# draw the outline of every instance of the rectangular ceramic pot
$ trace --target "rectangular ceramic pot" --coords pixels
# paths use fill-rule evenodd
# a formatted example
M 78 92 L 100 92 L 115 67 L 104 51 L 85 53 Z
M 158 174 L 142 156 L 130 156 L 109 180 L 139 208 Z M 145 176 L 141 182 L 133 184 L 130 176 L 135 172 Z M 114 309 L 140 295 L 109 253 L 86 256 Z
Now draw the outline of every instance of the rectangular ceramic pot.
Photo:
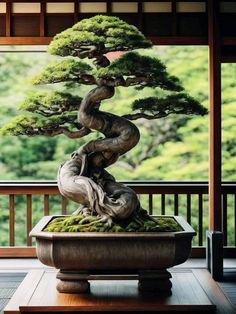
M 106 232 L 102 233 L 54 232 L 43 232 L 44 229 L 52 219 L 61 216 L 45 216 L 34 228 L 29 235 L 36 238 L 36 248 L 38 259 L 44 264 L 60 269 L 84 271 L 97 270 L 104 270 L 108 271 L 117 270 L 152 270 L 165 269 L 184 262 L 190 256 L 192 237 L 197 234 L 193 229 L 182 217 L 176 216 L 160 216 L 163 217 L 173 217 L 181 227 L 183 231 L 175 232 L 164 232 L 110 233 Z

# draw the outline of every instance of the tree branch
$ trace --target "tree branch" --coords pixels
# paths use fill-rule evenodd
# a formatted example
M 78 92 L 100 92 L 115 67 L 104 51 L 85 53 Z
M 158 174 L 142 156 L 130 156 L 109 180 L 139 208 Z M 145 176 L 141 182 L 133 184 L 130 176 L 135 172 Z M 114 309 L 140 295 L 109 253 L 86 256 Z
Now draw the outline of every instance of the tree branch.
M 147 77 L 141 76 L 137 76 L 139 77 L 131 77 L 126 79 L 125 84 L 126 87 L 130 86 L 139 85 L 143 85 L 145 84 L 146 86 L 147 82 Z
M 127 119 L 130 120 L 136 120 L 142 118 L 150 120 L 162 118 L 168 116 L 168 113 L 162 112 L 163 113 L 158 113 L 154 115 L 150 115 L 143 113 L 139 112 L 141 113 L 127 114 L 122 116 L 122 117 Z
M 91 130 L 85 127 L 84 127 L 77 131 L 70 131 L 66 128 L 64 127 L 60 127 L 56 130 L 45 131 L 45 135 L 53 137 L 54 136 L 61 134 L 63 134 L 69 138 L 79 138 L 83 137 L 87 135 L 91 132 Z
M 105 44 L 97 44 L 99 45 L 86 46 L 82 46 L 77 50 L 77 54 L 79 58 L 83 58 L 82 59 L 87 57 L 90 59 L 95 59 L 93 62 L 95 66 L 100 67 L 106 67 L 110 65 L 110 62 L 106 56 L 103 55 L 106 53 L 106 49 L 104 45 Z
M 41 110 L 34 110 L 36 111 L 32 111 L 32 112 L 43 115 L 43 116 L 48 117 L 49 117 L 61 114 L 63 111 L 61 110 L 56 112 L 48 111 L 48 112 Z
M 80 78 L 79 82 L 83 84 L 92 85 L 96 84 L 96 80 L 93 75 L 87 74 L 82 74 L 80 77 Z

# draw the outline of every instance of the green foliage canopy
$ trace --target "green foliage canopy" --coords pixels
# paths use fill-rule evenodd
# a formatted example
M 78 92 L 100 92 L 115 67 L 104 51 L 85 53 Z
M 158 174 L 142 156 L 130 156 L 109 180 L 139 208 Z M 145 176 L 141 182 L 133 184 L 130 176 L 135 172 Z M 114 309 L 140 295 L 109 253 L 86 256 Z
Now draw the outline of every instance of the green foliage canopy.
M 27 96 L 24 100 L 19 106 L 19 110 L 24 110 L 46 116 L 58 115 L 65 112 L 69 111 L 75 111 L 79 108 L 82 98 L 78 96 L 75 96 L 70 94 L 57 91 L 43 91 L 33 91 L 29 92 Z
M 48 118 L 43 117 L 39 115 L 34 114 L 30 115 L 29 113 L 24 115 L 20 115 L 14 118 L 7 124 L 1 128 L 1 135 L 30 135 L 28 136 L 37 135 L 46 135 L 50 136 L 56 130 L 61 127 L 66 123 L 71 123 L 75 118 L 74 113 L 72 116 L 66 115 L 68 116 L 55 116 Z
M 64 59 L 60 59 L 53 62 L 44 68 L 43 68 L 41 72 L 34 76 L 32 80 L 32 84 L 36 85 L 43 84 L 50 84 L 68 81 L 74 81 L 79 83 L 81 78 L 84 76 L 82 75 L 88 74 L 91 70 L 92 69 L 89 64 L 80 61 L 74 58 L 68 58 Z
M 166 95 L 167 96 L 162 98 L 154 97 L 150 97 L 142 99 L 135 100 L 132 105 L 132 109 L 139 112 L 132 116 L 128 115 L 124 116 L 127 118 L 138 118 L 155 119 L 165 117 L 171 114 L 176 114 L 199 115 L 204 115 L 208 112 L 206 108 L 202 106 L 199 102 L 189 95 L 185 93 L 178 93 L 174 94 Z
M 178 78 L 173 76 L 171 76 L 167 73 L 165 65 L 158 59 L 147 56 L 143 56 L 136 52 L 130 52 L 125 54 L 111 63 L 107 68 L 102 68 L 97 71 L 96 75 L 99 77 L 109 78 L 110 77 L 126 77 L 126 81 L 125 86 L 135 85 L 139 85 L 143 87 L 158 87 L 169 90 L 174 91 L 179 91 L 184 90 Z
M 57 35 L 49 46 L 48 51 L 49 53 L 61 56 L 75 56 L 92 58 L 96 57 L 97 53 L 104 54 L 108 52 L 122 50 L 122 51 L 140 48 L 147 48 L 152 46 L 151 42 L 145 38 L 143 34 L 134 26 L 130 25 L 116 17 L 98 15 L 88 19 L 84 19 L 76 24 L 72 27 Z
M 132 50 L 138 48 L 146 48 L 152 45 L 137 28 L 115 17 L 107 16 L 96 16 L 89 19 L 82 20 L 71 28 L 54 37 L 49 47 L 49 52 L 65 57 L 55 61 L 45 67 L 31 82 L 36 85 L 63 83 L 65 87 L 67 83 L 75 83 L 75 90 L 81 85 L 105 85 L 117 87 L 122 86 L 127 87 L 134 86 L 140 89 L 147 87 L 157 88 L 157 90 L 165 90 L 165 96 L 152 98 L 148 97 L 136 100 L 131 108 L 132 112 L 123 116 L 131 120 L 142 118 L 151 119 L 157 119 L 172 114 L 206 114 L 204 107 L 196 100 L 184 93 L 176 94 L 184 89 L 177 77 L 169 75 L 164 64 L 160 60 L 134 52 L 128 52 L 110 64 L 104 54 L 111 51 L 122 50 Z M 82 127 L 78 121 L 77 112 L 82 98 L 67 93 L 55 92 L 50 93 L 40 92 L 29 95 L 21 105 L 19 109 L 33 113 L 28 116 L 24 114 L 15 118 L 1 128 L 1 135 L 43 135 L 52 136 L 63 134 L 71 138 L 78 138 L 89 134 L 90 130 Z M 88 62 L 78 60 L 86 57 L 95 59 L 96 68 L 91 66 Z

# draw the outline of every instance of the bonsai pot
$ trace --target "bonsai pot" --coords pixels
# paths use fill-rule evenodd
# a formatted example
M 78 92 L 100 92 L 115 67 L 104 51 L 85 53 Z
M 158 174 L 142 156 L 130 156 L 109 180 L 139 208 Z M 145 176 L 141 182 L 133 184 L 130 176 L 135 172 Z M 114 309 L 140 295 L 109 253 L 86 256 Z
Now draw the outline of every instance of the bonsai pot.
M 101 233 L 69 232 L 45 232 L 43 231 L 50 221 L 55 218 L 61 216 L 45 216 L 33 229 L 29 235 L 36 238 L 36 250 L 38 259 L 45 265 L 52 266 L 60 270 L 57 276 L 59 280 L 57 287 L 58 292 L 71 293 L 76 293 L 87 292 L 89 288 L 88 280 L 99 279 L 115 279 L 114 275 L 119 279 L 139 279 L 139 290 L 146 291 L 170 292 L 172 285 L 170 279 L 171 275 L 167 270 L 167 268 L 180 264 L 186 261 L 190 254 L 191 250 L 191 243 L 193 236 L 197 234 L 193 229 L 182 217 L 176 216 L 163 216 L 168 218 L 173 217 L 181 227 L 183 231 L 173 232 L 125 232 L 113 233 L 105 232 Z

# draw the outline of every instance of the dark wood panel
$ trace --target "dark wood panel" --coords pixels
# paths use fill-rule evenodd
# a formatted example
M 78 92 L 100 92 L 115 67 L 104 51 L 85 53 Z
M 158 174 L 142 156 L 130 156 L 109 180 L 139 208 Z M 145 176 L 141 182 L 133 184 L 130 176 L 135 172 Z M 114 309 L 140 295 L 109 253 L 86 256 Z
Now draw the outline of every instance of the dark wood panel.
M 6 19 L 5 15 L 0 15 L 0 36 L 5 36 L 6 34 Z
M 137 13 L 114 13 L 116 14 L 111 14 L 118 17 L 128 23 L 137 26 L 135 27 L 139 27 L 139 17 Z
M 51 37 L 72 26 L 73 26 L 74 22 L 74 14 L 68 15 L 57 15 L 49 14 L 51 15 L 46 15 L 45 20 L 45 30 L 46 36 Z
M 148 36 L 170 36 L 172 33 L 172 14 L 167 13 L 163 14 L 155 13 L 144 13 L 143 16 L 143 32 Z
M 79 13 L 79 20 L 90 18 L 96 15 L 95 13 Z
M 177 16 L 177 30 L 176 28 L 177 35 L 182 36 L 206 36 L 207 34 L 207 18 L 206 14 L 201 14 L 187 13 L 189 14 L 183 13 L 178 13 Z
M 39 36 L 40 32 L 40 26 L 39 28 L 40 18 L 38 14 L 38 16 L 20 15 L 15 15 L 11 17 L 11 32 L 12 36 L 19 36 L 30 37 Z
M 232 13 L 228 14 L 221 14 L 220 17 L 220 21 L 221 35 L 224 36 L 236 36 L 236 13 Z

